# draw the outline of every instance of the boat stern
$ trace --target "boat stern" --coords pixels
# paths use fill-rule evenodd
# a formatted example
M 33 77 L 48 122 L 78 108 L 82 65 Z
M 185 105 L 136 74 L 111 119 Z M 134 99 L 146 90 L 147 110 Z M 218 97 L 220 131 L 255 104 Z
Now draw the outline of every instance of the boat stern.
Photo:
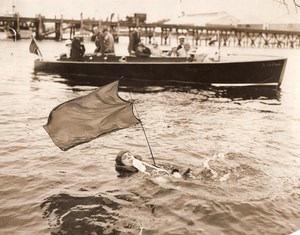
M 283 63 L 280 76 L 278 82 L 277 88 L 279 89 L 282 83 L 284 75 L 287 62 L 288 59 L 287 58 L 283 58 Z

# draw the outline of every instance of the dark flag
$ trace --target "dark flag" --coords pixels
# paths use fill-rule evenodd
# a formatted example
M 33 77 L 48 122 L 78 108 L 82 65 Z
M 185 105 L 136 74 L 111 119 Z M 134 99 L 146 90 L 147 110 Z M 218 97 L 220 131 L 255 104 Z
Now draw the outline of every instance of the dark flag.
M 33 37 L 32 38 L 29 48 L 29 52 L 37 55 L 41 57 L 42 57 L 41 53 L 38 47 L 36 42 Z
M 48 121 L 44 128 L 57 146 L 64 151 L 83 143 L 88 142 L 104 134 L 120 129 L 126 128 L 134 124 L 140 123 L 140 120 L 136 118 L 133 112 L 133 104 L 120 98 L 118 95 L 118 87 L 119 81 L 115 81 L 96 90 L 84 96 L 76 98 L 61 104 L 52 110 L 49 116 Z

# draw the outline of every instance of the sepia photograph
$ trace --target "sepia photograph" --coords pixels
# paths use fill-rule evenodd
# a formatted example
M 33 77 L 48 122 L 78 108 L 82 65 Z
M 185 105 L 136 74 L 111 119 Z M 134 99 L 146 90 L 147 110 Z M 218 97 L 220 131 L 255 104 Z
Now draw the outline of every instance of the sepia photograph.
M 40 0 L 1 0 L 0 5 L 0 99 L 0 143 L 0 234 L 15 235 L 216 235 L 300 235 L 300 30 L 300 0 Z

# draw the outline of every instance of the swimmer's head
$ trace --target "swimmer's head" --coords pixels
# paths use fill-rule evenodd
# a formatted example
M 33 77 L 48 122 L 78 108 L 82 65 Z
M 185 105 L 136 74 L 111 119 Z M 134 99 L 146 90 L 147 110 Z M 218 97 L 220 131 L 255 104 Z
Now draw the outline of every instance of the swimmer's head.
M 124 150 L 125 151 L 120 151 L 117 155 L 115 160 L 116 164 L 115 163 L 115 168 L 118 173 L 120 173 L 120 176 L 128 176 L 137 172 L 138 172 L 138 169 L 133 166 L 133 160 L 136 159 L 141 160 L 141 157 L 137 155 L 133 155 L 131 152 Z

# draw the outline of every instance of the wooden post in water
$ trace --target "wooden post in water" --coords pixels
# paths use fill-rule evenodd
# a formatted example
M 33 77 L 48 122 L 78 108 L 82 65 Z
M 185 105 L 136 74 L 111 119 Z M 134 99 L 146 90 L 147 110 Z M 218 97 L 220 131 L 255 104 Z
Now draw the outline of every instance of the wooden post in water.
M 41 16 L 39 15 L 38 14 L 37 19 L 34 24 L 35 24 L 35 38 L 38 40 L 40 40 L 39 27 L 40 21 L 39 17 Z
M 16 19 L 17 17 L 16 24 L 16 35 L 15 36 L 17 40 L 21 39 L 20 30 L 20 20 L 19 13 L 16 13 Z
M 80 14 L 81 19 L 80 24 L 80 34 L 83 34 L 83 28 L 84 30 L 83 23 L 83 13 Z
M 61 41 L 63 37 L 63 15 L 61 15 L 61 18 L 59 32 L 59 41 Z
M 120 24 L 119 15 L 118 18 L 117 24 L 116 28 L 117 26 L 116 31 L 116 37 L 114 38 L 116 43 L 120 42 L 119 41 L 119 36 Z
M 38 19 L 36 23 L 36 39 L 38 40 L 42 40 L 43 38 L 43 23 L 42 16 L 40 13 L 38 16 Z
M 71 24 L 70 29 L 70 33 L 69 38 L 72 39 L 73 37 L 73 24 Z
M 58 41 L 59 41 L 60 34 L 59 36 L 60 33 L 59 30 L 60 27 L 60 23 L 55 23 L 55 40 Z
M 59 23 L 55 23 L 55 39 L 56 41 L 60 41 L 62 40 L 63 28 L 63 15 L 61 15 L 61 19 Z

